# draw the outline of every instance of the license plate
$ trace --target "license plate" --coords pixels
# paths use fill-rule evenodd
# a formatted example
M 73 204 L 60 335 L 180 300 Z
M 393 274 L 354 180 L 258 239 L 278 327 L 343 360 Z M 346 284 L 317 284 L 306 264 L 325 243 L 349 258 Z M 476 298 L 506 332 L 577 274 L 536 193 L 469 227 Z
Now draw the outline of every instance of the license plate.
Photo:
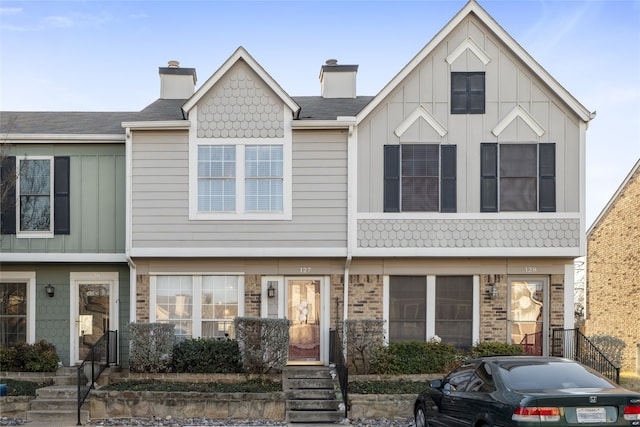
M 576 408 L 577 422 L 581 423 L 606 422 L 606 413 L 605 408 L 601 407 L 589 407 L 585 408 Z

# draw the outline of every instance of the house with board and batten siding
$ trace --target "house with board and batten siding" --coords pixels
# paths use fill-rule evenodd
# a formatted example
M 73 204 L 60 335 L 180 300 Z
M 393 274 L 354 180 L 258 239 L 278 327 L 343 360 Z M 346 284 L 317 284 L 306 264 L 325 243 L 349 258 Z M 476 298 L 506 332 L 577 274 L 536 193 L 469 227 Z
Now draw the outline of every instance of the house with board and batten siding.
M 461 348 L 483 341 L 525 343 L 531 351 L 548 354 L 551 329 L 573 327 L 573 260 L 584 253 L 584 173 L 585 133 L 592 115 L 532 58 L 473 0 L 460 12 L 374 97 L 356 96 L 357 67 L 329 60 L 320 69 L 320 96 L 292 97 L 241 47 L 195 91 L 195 70 L 173 65 L 160 70 L 164 84 L 183 88 L 184 92 L 162 87 L 181 101 L 184 121 L 126 122 L 128 170 L 128 251 L 135 273 L 136 321 L 172 322 L 183 337 L 232 335 L 235 316 L 289 318 L 291 322 L 289 363 L 328 363 L 329 329 L 342 319 L 384 319 L 387 340 L 427 340 L 435 335 Z
M 177 338 L 234 336 L 233 321 L 237 316 L 291 319 L 289 358 L 291 364 L 329 364 L 329 330 L 345 319 L 384 319 L 387 341 L 428 340 L 435 336 L 461 348 L 485 341 L 523 343 L 531 353 L 548 354 L 551 329 L 573 327 L 574 258 L 585 255 L 584 219 L 586 130 L 592 116 L 473 0 L 462 8 L 408 64 L 398 64 L 398 74 L 374 96 L 356 95 L 357 66 L 330 60 L 320 67 L 320 96 L 292 96 L 241 46 L 199 87 L 195 68 L 183 68 L 175 60 L 160 69 L 161 97 L 144 110 L 151 114 L 132 113 L 119 121 L 124 145 L 125 169 L 116 173 L 125 180 L 125 204 L 116 208 L 126 223 L 123 258 L 130 268 L 126 296 L 129 322 L 173 322 Z

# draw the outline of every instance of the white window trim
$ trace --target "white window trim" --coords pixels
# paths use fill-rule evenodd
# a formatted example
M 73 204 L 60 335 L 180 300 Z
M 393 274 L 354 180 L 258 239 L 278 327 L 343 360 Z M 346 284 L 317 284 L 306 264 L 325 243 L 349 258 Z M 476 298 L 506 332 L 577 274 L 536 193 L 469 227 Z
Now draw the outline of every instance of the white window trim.
M 436 287 L 436 277 L 439 275 L 425 275 L 426 279 L 426 290 L 427 294 L 426 313 L 426 333 L 425 340 L 427 341 L 435 335 Z M 472 346 L 479 342 L 480 332 L 480 279 L 479 275 L 473 275 L 473 293 L 472 334 Z M 383 312 L 384 326 L 385 344 L 389 343 L 389 309 L 390 311 L 389 296 L 390 276 L 386 274 L 383 278 Z
M 284 104 L 284 137 L 280 138 L 198 138 L 196 131 L 191 131 L 189 137 L 189 220 L 292 220 L 292 138 L 291 121 L 285 118 L 291 116 L 291 111 Z M 245 212 L 245 193 L 244 189 L 245 183 L 244 147 L 248 145 L 282 145 L 283 149 L 283 210 L 271 213 L 267 212 Z M 198 212 L 198 145 L 233 145 L 237 147 L 236 152 L 236 212 Z M 190 113 L 190 117 L 197 117 L 197 104 Z M 197 128 L 197 123 L 192 118 L 192 129 Z
M 115 330 L 119 329 L 120 320 L 119 319 L 119 276 L 118 272 L 70 272 L 70 283 L 71 287 L 70 298 L 70 319 L 73 319 L 70 323 L 70 356 L 73 365 L 73 359 L 78 359 L 78 335 L 76 329 L 75 321 L 79 318 L 77 316 L 78 302 L 78 286 L 81 284 L 108 284 L 110 292 L 109 295 L 109 305 L 110 329 Z
M 54 156 L 16 156 L 16 183 L 15 181 L 16 195 L 15 205 L 16 213 L 16 238 L 54 238 Z M 21 231 L 21 202 L 20 179 L 21 161 L 25 160 L 49 160 L 50 164 L 50 189 L 49 196 L 50 200 L 49 219 L 49 231 Z
M 36 272 L 10 271 L 0 271 L 0 282 L 23 282 L 27 284 L 27 308 L 27 324 L 26 339 L 27 343 L 31 344 L 35 343 L 36 329 L 36 321 L 35 317 L 36 309 Z
M 150 303 L 149 320 L 151 323 L 156 322 L 156 313 L 155 309 L 157 302 L 156 298 L 157 284 L 157 276 L 190 276 L 192 280 L 193 303 L 192 304 L 193 311 L 191 319 L 192 325 L 192 338 L 198 338 L 202 337 L 202 293 L 202 280 L 203 276 L 234 276 L 238 277 L 238 317 L 243 317 L 245 308 L 244 296 L 245 294 L 245 285 L 244 274 L 235 272 L 233 273 L 222 272 L 210 273 L 191 273 L 185 272 L 177 273 L 172 272 L 170 273 L 150 273 L 149 299 Z

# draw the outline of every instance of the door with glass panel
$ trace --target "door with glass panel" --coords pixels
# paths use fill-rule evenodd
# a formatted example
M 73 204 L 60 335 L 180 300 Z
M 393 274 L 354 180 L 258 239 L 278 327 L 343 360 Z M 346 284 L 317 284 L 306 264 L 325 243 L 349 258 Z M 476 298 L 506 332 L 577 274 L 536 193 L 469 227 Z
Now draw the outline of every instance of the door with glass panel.
M 112 329 L 117 329 L 117 322 L 114 323 L 113 313 L 114 285 L 112 281 L 79 281 L 74 285 L 75 301 L 75 332 L 74 336 L 76 343 L 75 347 L 76 355 L 76 360 L 80 362 L 89 356 L 91 349 L 106 332 Z
M 320 362 L 320 317 L 321 309 L 320 304 L 321 300 L 320 291 L 322 282 L 318 279 L 305 279 L 303 280 L 287 280 L 287 287 L 288 302 L 287 307 L 287 317 L 291 320 L 290 331 L 288 362 L 297 363 Z
M 27 342 L 27 284 L 23 282 L 0 282 L 0 347 L 8 348 L 14 345 Z
M 546 307 L 547 294 L 546 287 L 546 280 L 542 279 L 515 279 L 510 281 L 510 324 L 511 344 L 521 344 L 527 354 L 542 355 L 546 327 L 545 321 L 547 308 Z

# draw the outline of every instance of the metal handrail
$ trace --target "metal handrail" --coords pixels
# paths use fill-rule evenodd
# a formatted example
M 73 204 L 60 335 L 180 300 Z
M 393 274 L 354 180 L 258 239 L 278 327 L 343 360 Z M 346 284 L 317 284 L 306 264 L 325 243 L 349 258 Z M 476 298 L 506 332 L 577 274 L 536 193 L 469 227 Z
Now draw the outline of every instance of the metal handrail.
M 91 348 L 88 355 L 77 368 L 77 426 L 82 425 L 81 420 L 81 408 L 89 394 L 91 390 L 95 388 L 95 382 L 106 368 L 110 365 L 117 364 L 117 357 L 118 353 L 117 346 L 118 342 L 117 331 L 107 331 Z
M 348 368 L 346 365 L 343 349 L 343 345 L 338 329 L 330 329 L 330 363 L 334 363 L 338 378 L 344 407 L 344 417 L 347 418 L 348 412 Z
M 525 354 L 529 355 L 542 356 L 542 332 L 534 332 L 536 333 L 527 334 L 524 336 L 520 343 Z
M 578 329 L 554 329 L 552 337 L 552 355 L 572 359 L 577 361 L 599 372 L 616 383 L 620 382 L 620 367 L 617 366 L 594 344 Z

